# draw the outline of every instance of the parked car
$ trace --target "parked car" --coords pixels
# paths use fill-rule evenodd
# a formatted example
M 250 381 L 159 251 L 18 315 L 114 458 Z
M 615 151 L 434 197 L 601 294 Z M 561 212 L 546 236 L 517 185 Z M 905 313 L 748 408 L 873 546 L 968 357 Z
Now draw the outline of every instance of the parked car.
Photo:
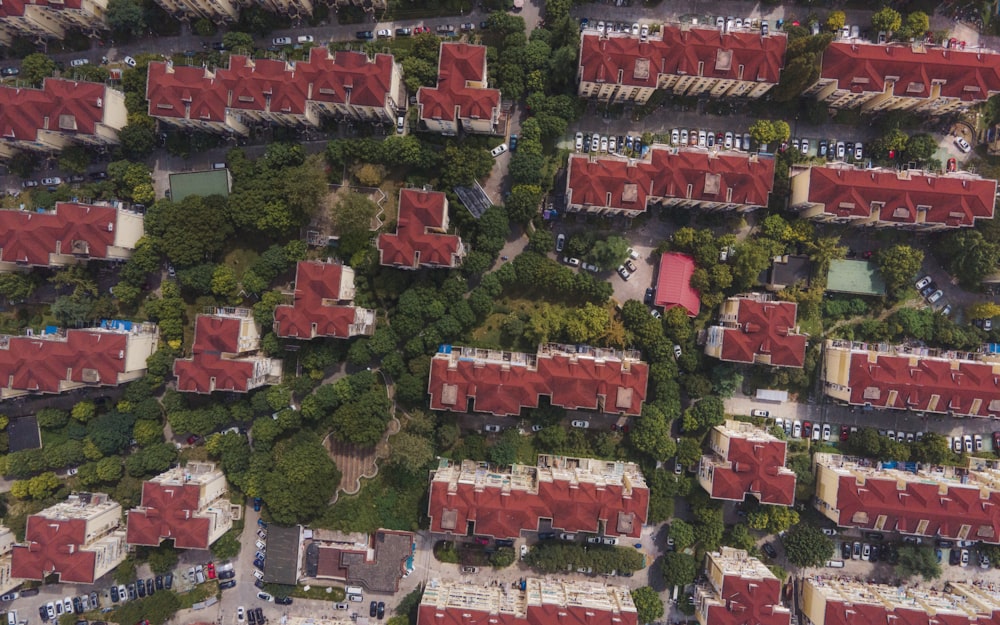
M 754 417 L 769 418 L 769 411 L 765 410 L 757 409 L 753 409 L 755 410 L 751 410 L 751 416 Z
M 506 143 L 504 143 L 492 149 L 491 152 L 492 157 L 495 158 L 499 156 L 507 151 L 508 147 Z
M 398 36 L 410 36 L 412 32 L 413 31 L 409 28 L 397 28 L 395 31 L 395 35 Z
M 563 251 L 565 244 L 566 238 L 564 234 L 558 234 L 556 242 L 556 251 L 559 252 Z
M 929 285 L 932 281 L 932 277 L 928 275 L 919 279 L 915 284 L 915 288 L 920 291 Z
M 971 151 L 971 147 L 969 143 L 962 137 L 955 138 L 954 144 L 958 147 L 960 151 L 964 153 L 968 153 Z
M 70 67 L 80 67 L 86 65 L 90 63 L 88 59 L 77 59 L 70 61 Z
M 374 33 L 371 31 L 356 31 L 356 39 L 366 40 L 370 40 L 374 39 Z
M 298 36 L 296 40 L 298 44 L 314 43 L 314 37 L 310 35 L 304 35 L 302 36 Z
M 831 428 L 830 424 L 824 424 L 822 430 L 822 441 L 831 441 Z
M 136 67 L 137 63 L 135 59 L 133 57 L 129 56 L 125 56 L 122 60 L 125 65 L 132 68 Z
M 624 266 L 620 266 L 617 270 L 617 272 L 621 277 L 622 279 L 627 281 L 630 277 L 630 273 L 628 271 Z
M 277 46 L 291 45 L 293 40 L 289 37 L 277 37 L 272 40 L 272 45 Z
M 47 186 L 56 186 L 62 184 L 62 179 L 58 177 L 50 177 L 42 179 L 42 185 Z
M 7 77 L 11 77 L 19 75 L 19 68 L 15 67 L 7 67 L 0 70 L 0 76 Z
M 392 32 L 388 29 L 381 29 L 376 32 L 376 36 L 379 38 L 392 38 Z
M 579 420 L 574 420 L 571 422 L 571 426 L 577 428 L 582 428 L 584 429 L 589 428 L 589 421 Z
M 935 291 L 930 295 L 927 298 L 928 303 L 933 304 L 942 298 L 944 294 L 941 289 Z
M 771 558 L 777 558 L 777 551 L 771 543 L 765 543 L 762 545 L 762 549 L 767 556 Z
M 483 430 L 489 433 L 498 433 L 502 431 L 501 426 L 497 425 L 485 425 Z

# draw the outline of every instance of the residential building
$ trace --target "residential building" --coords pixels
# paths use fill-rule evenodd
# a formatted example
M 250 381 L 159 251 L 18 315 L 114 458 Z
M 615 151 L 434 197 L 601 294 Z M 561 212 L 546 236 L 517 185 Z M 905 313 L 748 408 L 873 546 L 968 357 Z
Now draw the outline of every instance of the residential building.
M 349 338 L 355 336 L 373 334 L 375 326 L 375 310 L 353 306 L 355 291 L 353 269 L 339 263 L 316 261 L 300 261 L 297 265 L 293 304 L 276 306 L 274 317 L 274 331 L 279 337 L 309 340 L 318 337 Z
M 360 52 L 340 51 L 331 56 L 325 47 L 311 48 L 309 61 L 295 63 L 269 59 L 252 59 L 239 55 L 230 56 L 228 67 L 214 70 L 156 62 L 149 64 L 146 93 L 149 115 L 173 127 L 227 134 L 247 135 L 253 124 L 307 127 L 320 127 L 324 117 L 342 116 L 362 121 L 394 123 L 397 112 L 407 104 L 400 69 L 391 55 L 377 54 L 373 59 Z
M 689 317 L 696 317 L 700 311 L 700 293 L 690 286 L 690 280 L 696 266 L 694 258 L 686 254 L 675 252 L 670 252 L 661 254 L 655 290 L 654 303 L 655 307 L 662 307 L 665 311 L 675 307 L 683 307 Z
M 0 400 L 30 394 L 56 394 L 86 387 L 115 386 L 138 379 L 145 374 L 147 358 L 155 352 L 158 346 L 158 328 L 155 324 L 104 320 L 99 327 L 85 329 L 51 330 L 38 334 L 28 329 L 29 334 L 22 336 L 0 335 Z
M 968 51 L 921 44 L 870 44 L 853 41 L 831 43 L 822 54 L 822 65 L 819 78 L 804 94 L 813 96 L 835 109 L 858 108 L 865 112 L 892 110 L 909 110 L 938 116 L 961 111 L 1000 92 L 1000 54 L 982 49 Z
M 726 419 L 724 424 L 713 428 L 710 432 L 710 448 L 714 454 L 702 456 L 698 472 L 698 481 L 712 498 L 742 502 L 748 494 L 753 495 L 761 504 L 790 506 L 794 503 L 796 480 L 796 474 L 785 466 L 787 449 L 785 441 L 750 423 Z
M 433 87 L 421 86 L 416 96 L 420 120 L 429 131 L 452 136 L 457 135 L 460 129 L 465 133 L 488 134 L 497 134 L 499 128 L 501 95 L 499 90 L 488 88 L 486 47 L 457 42 L 441 42 L 437 85 Z
M 155 0 L 158 5 L 173 18 L 188 21 L 196 21 L 200 19 L 207 19 L 217 24 L 232 24 L 239 20 L 239 14 L 242 3 L 235 0 Z
M 431 532 L 465 535 L 474 534 L 502 539 L 516 539 L 524 531 L 542 531 L 543 527 L 570 532 L 590 532 L 609 536 L 638 538 L 648 514 L 649 491 L 638 465 L 628 462 L 544 455 L 539 455 L 535 467 L 516 464 L 507 469 L 491 467 L 485 463 L 466 460 L 457 465 L 442 459 L 437 470 L 432 472 L 428 509 Z
M 770 291 L 780 291 L 794 285 L 799 285 L 807 288 L 810 284 L 812 268 L 812 263 L 807 255 L 786 254 L 774 257 L 770 268 L 764 273 L 759 281 Z
M 781 32 L 762 37 L 759 32 L 724 32 L 720 29 L 692 27 L 685 25 L 664 25 L 659 33 L 653 33 L 644 39 L 628 34 L 611 33 L 602 36 L 588 31 L 582 37 L 578 71 L 579 97 L 596 99 L 602 102 L 645 104 L 658 88 L 675 95 L 710 97 L 741 97 L 755 99 L 762 96 L 778 83 L 785 57 L 786 37 Z
M 553 623 L 599 625 L 638 625 L 638 614 L 628 586 L 607 586 L 598 582 L 550 578 L 527 578 L 522 586 L 515 584 L 510 588 L 500 585 L 485 585 L 480 582 L 431 579 L 425 587 L 418 610 L 417 625 L 462 625 L 496 623 L 504 625 L 549 625 Z
M 119 144 L 118 132 L 127 124 L 127 112 L 123 93 L 99 83 L 83 82 L 52 78 L 46 78 L 41 89 L 5 86 L 0 86 L 0 158 L 12 158 L 19 150 L 47 154 L 56 153 L 71 145 L 82 145 L 90 147 L 107 147 Z
M 51 575 L 57 575 L 60 583 L 74 583 L 91 584 L 123 562 L 127 554 L 126 531 L 121 525 L 122 507 L 104 493 L 72 493 L 67 499 L 27 517 L 24 543 L 13 546 L 11 573 L 15 577 L 32 580 L 42 580 Z
M 718 552 L 711 552 L 706 555 L 705 572 L 708 584 L 698 585 L 694 594 L 695 614 L 699 625 L 790 625 L 792 612 L 782 604 L 782 582 L 759 560 L 750 556 L 746 551 L 723 546 Z
M 315 531 L 314 540 L 307 549 L 306 564 L 306 575 L 317 579 L 332 580 L 351 585 L 360 585 L 372 592 L 398 593 L 400 579 L 407 574 L 407 560 L 413 557 L 415 546 L 415 535 L 409 532 L 379 529 L 363 544 L 326 544 L 316 541 Z
M 889 585 L 874 583 L 869 580 L 857 580 L 841 576 L 813 576 L 801 581 L 800 609 L 811 625 L 851 625 L 875 623 L 895 623 L 907 625 L 946 623 L 950 625 L 979 625 L 995 623 L 1000 607 L 1000 595 L 990 583 L 970 582 L 947 582 L 942 590 L 917 586 Z
M 10 46 L 15 37 L 44 40 L 50 38 L 63 39 L 69 30 L 79 30 L 92 36 L 108 29 L 105 15 L 108 4 L 107 0 L 5 0 L 0 6 L 0 43 Z
M 454 268 L 458 266 L 465 252 L 463 244 L 458 235 L 448 234 L 448 201 L 444 193 L 415 189 L 401 189 L 399 199 L 396 232 L 379 234 L 376 245 L 381 265 L 404 269 L 433 268 Z
M 271 12 L 287 16 L 294 20 L 302 20 L 312 16 L 313 10 L 313 4 L 312 0 L 263 0 L 262 5 L 265 9 Z
M 680 149 L 654 145 L 648 158 L 634 159 L 616 155 L 589 156 L 584 154 L 570 154 L 566 190 L 566 211 L 605 215 L 638 216 L 652 207 L 672 207 L 719 211 L 725 210 L 748 211 L 767 206 L 774 181 L 774 159 L 754 154 L 697 149 Z
M 363 9 L 365 12 L 370 14 L 376 11 L 386 10 L 387 4 L 386 0 L 335 0 L 335 5 L 338 7 L 354 6 Z
M 213 464 L 206 462 L 190 462 L 183 466 L 176 466 L 150 480 L 143 482 L 141 504 L 127 513 L 127 541 L 130 546 L 159 546 L 163 540 L 172 540 L 175 549 L 207 549 L 233 526 L 233 519 L 225 474 Z
M 443 346 L 432 360 L 428 386 L 431 409 L 438 410 L 487 412 L 498 416 L 519 414 L 523 408 L 538 408 L 541 396 L 548 396 L 551 405 L 573 410 L 580 409 L 599 410 L 609 414 L 639 415 L 646 396 L 649 366 L 640 360 L 638 352 L 580 346 L 542 344 L 536 354 L 509 352 L 458 346 Z
M 797 304 L 793 302 L 772 300 L 770 295 L 753 293 L 729 298 L 721 305 L 717 324 L 708 328 L 705 353 L 709 356 L 730 362 L 800 368 L 804 366 L 807 337 L 799 332 L 797 324 Z
M 12 554 L 16 539 L 14 533 L 11 529 L 4 526 L 0 526 L 0 594 L 5 594 L 21 584 L 24 580 L 12 576 Z
M 270 358 L 260 352 L 261 333 L 250 309 L 234 308 L 218 308 L 197 316 L 191 358 L 174 360 L 173 371 L 177 379 L 177 391 L 207 394 L 217 391 L 246 392 L 262 386 L 280 383 L 282 374 L 282 361 Z
M 869 460 L 818 452 L 813 459 L 816 488 L 814 506 L 823 514 L 840 527 L 855 527 L 867 530 L 897 532 L 907 535 L 977 541 L 1000 545 L 1000 470 L 986 467 L 974 471 L 954 467 L 886 468 Z
M 57 202 L 54 209 L 50 211 L 40 209 L 36 212 L 20 210 L 0 210 L 0 271 L 9 271 L 34 267 L 60 267 L 86 262 L 91 259 L 104 260 L 125 260 L 129 258 L 137 242 L 144 234 L 144 218 L 142 214 L 124 209 L 119 206 Z
M 916 347 L 828 340 L 825 346 L 825 364 L 823 368 L 823 382 L 826 395 L 842 403 L 866 408 L 910 410 L 916 412 L 994 418 L 1000 415 L 1000 355 L 940 350 Z
M 860 169 L 844 164 L 804 168 L 793 172 L 791 179 L 790 207 L 801 211 L 801 216 L 824 222 L 845 223 L 850 225 L 932 231 L 974 226 L 977 220 L 993 219 L 997 181 L 965 172 L 941 174 L 916 170 L 877 169 Z

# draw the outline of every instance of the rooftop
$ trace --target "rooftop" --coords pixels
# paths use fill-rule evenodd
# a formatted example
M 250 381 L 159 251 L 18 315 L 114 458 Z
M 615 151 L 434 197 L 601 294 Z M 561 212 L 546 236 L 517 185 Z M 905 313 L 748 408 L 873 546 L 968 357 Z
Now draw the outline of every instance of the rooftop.
M 127 519 L 127 540 L 130 545 L 158 546 L 165 539 L 173 540 L 174 548 L 197 549 L 208 549 L 219 529 L 230 526 L 229 503 L 223 499 L 227 492 L 225 475 L 211 463 L 191 462 L 182 467 L 177 466 L 143 483 L 141 505 L 129 511 Z
M 725 361 L 803 368 L 808 337 L 799 333 L 797 323 L 797 303 L 773 300 L 768 296 L 756 293 L 730 298 L 723 303 L 719 317 L 719 324 L 709 328 L 706 353 Z
M 745 551 L 722 546 L 720 551 L 707 554 L 705 567 L 708 585 L 699 586 L 695 593 L 696 614 L 700 625 L 790 625 L 791 611 L 781 604 L 782 582 L 759 560 L 748 555 Z
M 654 302 L 656 306 L 662 307 L 666 310 L 678 306 L 684 307 L 690 317 L 696 317 L 700 311 L 700 293 L 690 286 L 690 279 L 696 267 L 694 258 L 686 254 L 671 252 L 661 254 L 658 272 Z
M 354 306 L 354 270 L 338 263 L 314 261 L 300 261 L 297 265 L 293 305 L 277 305 L 274 316 L 274 329 L 277 336 L 289 338 L 310 339 L 322 336 L 338 338 L 349 338 L 353 336 L 373 333 L 375 323 L 375 311 Z
M 382 265 L 416 269 L 421 265 L 433 267 L 454 267 L 463 252 L 463 246 L 459 236 L 448 234 L 448 203 L 444 193 L 416 189 L 401 189 L 399 201 L 399 214 L 395 233 L 383 233 L 379 235 L 377 245 Z
M 0 86 L 0 137 L 6 140 L 16 140 L 34 143 L 41 132 L 54 132 L 69 135 L 91 136 L 96 134 L 99 126 L 104 123 L 106 88 L 102 83 L 82 82 L 52 78 L 46 78 L 41 89 L 18 87 Z
M 430 120 L 439 119 L 457 123 L 458 119 L 492 120 L 500 111 L 500 90 L 487 88 L 486 61 L 486 47 L 456 42 L 441 42 L 437 83 L 435 87 L 420 87 L 416 96 L 422 119 Z
M 306 562 L 315 561 L 316 571 L 306 571 L 311 577 L 328 578 L 342 580 L 349 584 L 358 584 L 370 591 L 392 593 L 399 590 L 399 582 L 405 571 L 406 560 L 413 555 L 414 543 L 414 535 L 409 532 L 377 530 L 370 545 L 366 549 L 351 548 L 343 546 L 329 546 L 315 542 L 309 545 Z
M 713 498 L 742 501 L 747 494 L 752 494 L 763 504 L 788 506 L 794 504 L 796 473 L 785 466 L 786 458 L 786 443 L 751 423 L 728 420 L 723 425 L 714 427 L 710 435 L 710 444 L 715 456 L 703 456 L 699 469 L 699 481 Z
M 118 241 L 119 209 L 109 205 L 57 202 L 53 211 L 0 210 L 0 261 L 33 266 L 49 266 L 56 255 L 71 255 L 81 259 L 95 258 L 100 259 L 109 258 L 109 249 L 117 244 L 133 247 L 142 230 L 137 231 L 134 239 L 127 241 Z M 128 213 L 141 221 L 141 215 Z

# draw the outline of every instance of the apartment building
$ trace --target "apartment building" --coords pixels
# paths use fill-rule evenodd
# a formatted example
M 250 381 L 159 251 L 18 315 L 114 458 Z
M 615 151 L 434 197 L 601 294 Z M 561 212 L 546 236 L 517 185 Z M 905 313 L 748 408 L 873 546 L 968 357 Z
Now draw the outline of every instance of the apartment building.
M 892 346 L 827 340 L 824 352 L 823 382 L 826 395 L 845 404 L 867 408 L 904 410 L 960 416 L 996 418 L 1000 413 L 1000 355 L 904 346 Z
M 1000 54 L 984 49 L 968 50 L 921 44 L 882 44 L 853 42 L 832 42 L 823 53 L 819 80 L 803 93 L 810 95 L 836 109 L 860 108 L 864 113 L 891 110 L 908 110 L 937 116 L 957 112 L 984 101 L 1000 91 Z
M 300 261 L 297 265 L 292 305 L 284 304 L 276 307 L 274 317 L 274 330 L 276 335 L 283 338 L 294 338 L 308 340 L 319 337 L 346 338 L 374 334 L 376 314 L 374 310 L 353 306 L 355 291 L 353 269 L 339 263 L 316 261 Z
M 185 465 L 174 467 L 150 480 L 143 482 L 141 504 L 127 513 L 127 543 L 131 546 L 158 546 L 165 540 L 171 540 L 174 548 L 206 550 L 233 526 L 233 518 L 225 474 L 211 462 L 190 462 Z
M 367 13 L 372 13 L 375 11 L 381 11 L 386 9 L 387 5 L 386 0 L 335 0 L 336 7 L 340 7 L 353 6 L 361 8 Z
M 53 574 L 57 575 L 60 583 L 92 584 L 123 562 L 127 554 L 126 533 L 121 524 L 122 507 L 104 493 L 72 493 L 67 499 L 28 517 L 24 543 L 13 545 L 11 573 L 14 577 L 40 581 Z
M 189 358 L 174 360 L 173 373 L 177 378 L 177 391 L 207 394 L 217 391 L 246 392 L 262 386 L 280 383 L 282 375 L 282 360 L 269 358 L 260 352 L 261 333 L 250 309 L 236 308 L 216 308 L 197 316 L 192 354 Z
M 41 89 L 0 85 L 0 158 L 11 158 L 20 151 L 48 154 L 57 153 L 71 145 L 81 145 L 93 147 L 107 147 L 119 144 L 118 132 L 127 124 L 127 112 L 123 93 L 99 83 L 83 82 L 52 78 L 46 78 Z
M 648 377 L 648 365 L 640 360 L 638 352 L 570 345 L 543 344 L 536 354 L 500 351 L 447 345 L 441 347 L 432 359 L 428 387 L 431 409 L 438 410 L 487 412 L 496 415 L 517 415 L 524 408 L 538 408 L 540 397 L 548 395 L 551 405 L 573 410 L 578 409 L 599 410 L 610 414 L 639 415 L 646 396 Z
M 92 260 L 125 260 L 129 258 L 137 242 L 144 234 L 144 215 L 127 210 L 118 205 L 57 202 L 54 209 L 33 212 L 20 210 L 0 210 L 0 271 L 26 270 L 32 267 L 60 267 L 83 263 Z
M 105 15 L 108 4 L 108 0 L 5 0 L 0 6 L 0 44 L 11 45 L 16 37 L 23 37 L 31 39 L 63 39 L 69 30 L 78 30 L 93 35 L 108 29 Z
M 420 87 L 416 96 L 420 119 L 428 131 L 455 137 L 461 129 L 465 133 L 482 134 L 496 134 L 499 128 L 501 95 L 499 90 L 488 88 L 486 47 L 457 42 L 441 42 L 437 83 L 435 87 Z
M 235 0 L 155 0 L 158 5 L 173 18 L 186 21 L 196 21 L 200 19 L 207 19 L 217 24 L 234 24 L 239 18 L 239 14 L 242 3 Z
M 392 123 L 400 107 L 406 107 L 405 89 L 399 68 L 391 55 L 379 54 L 372 58 L 360 52 L 341 51 L 332 56 L 323 46 L 310 49 L 310 59 L 304 62 L 290 62 L 268 59 L 253 59 L 238 55 L 230 56 L 228 67 L 214 70 L 156 62 L 149 64 L 146 93 L 149 115 L 172 127 L 226 134 L 247 135 L 253 124 L 309 127 L 318 127 L 325 117 L 342 116 L 364 121 Z
M 418 608 L 417 625 L 468 625 L 474 623 L 495 623 L 505 625 L 548 625 L 554 623 L 598 625 L 638 625 L 638 614 L 628 586 L 607 586 L 599 582 L 570 580 L 555 578 L 529 578 L 524 581 L 523 588 L 484 584 L 480 582 L 431 579 L 426 585 Z
M 457 465 L 443 459 L 437 470 L 432 472 L 428 509 L 431 532 L 464 535 L 474 534 L 502 539 L 517 539 L 523 531 L 539 531 L 544 518 L 552 529 L 568 532 L 588 532 L 606 535 L 638 538 L 648 515 L 649 491 L 639 467 L 635 463 L 545 455 L 538 455 L 536 467 L 515 464 L 505 470 L 468 459 Z
M 394 233 L 385 232 L 379 235 L 376 244 L 381 265 L 403 269 L 436 268 L 456 268 L 465 254 L 464 245 L 458 235 L 448 234 L 448 201 L 444 193 L 418 189 L 402 189 L 399 196 L 397 225 Z
M 648 158 L 634 159 L 616 155 L 591 156 L 573 153 L 569 157 L 566 191 L 566 211 L 602 215 L 619 215 L 635 217 L 654 207 L 694 208 L 711 211 L 733 210 L 746 212 L 767 206 L 774 179 L 774 160 L 757 154 L 698 149 L 683 149 L 654 145 Z
M 158 346 L 158 328 L 155 324 L 113 320 L 105 320 L 96 328 L 47 331 L 39 334 L 29 330 L 25 336 L 0 335 L 0 400 L 31 394 L 56 394 L 87 387 L 115 386 L 138 379 L 145 374 L 147 358 L 155 352 Z
M 826 223 L 838 223 L 879 228 L 893 228 L 929 232 L 974 226 L 977 220 L 993 219 L 997 182 L 968 172 L 941 174 L 916 170 L 874 169 L 858 169 L 845 163 L 826 166 L 793 169 L 790 184 L 791 190 L 789 207 L 800 211 L 803 217 Z
M 813 459 L 816 488 L 814 503 L 817 510 L 841 527 L 855 527 L 867 530 L 897 532 L 906 535 L 948 539 L 979 541 L 1000 545 L 1000 470 L 987 467 L 970 471 L 954 467 L 888 468 L 868 460 L 834 454 L 816 453 Z
M 797 324 L 797 303 L 772 300 L 770 294 L 752 293 L 729 298 L 721 305 L 717 324 L 708 328 L 705 351 L 707 355 L 724 361 L 748 364 L 760 364 L 769 366 L 803 368 L 807 342 L 807 337 L 799 332 Z
M 16 539 L 14 533 L 11 529 L 4 526 L 0 526 L 0 594 L 4 594 L 12 590 L 21 584 L 24 580 L 17 578 L 12 575 L 12 554 Z
M 782 604 L 782 582 L 759 560 L 748 555 L 747 551 L 722 546 L 719 552 L 711 552 L 706 555 L 705 570 L 706 583 L 697 587 L 694 596 L 696 618 L 700 625 L 790 625 L 792 612 Z
M 664 25 L 661 31 L 642 38 L 623 33 L 598 34 L 587 31 L 582 36 L 577 78 L 579 96 L 607 103 L 626 103 L 645 104 L 657 89 L 663 89 L 672 94 L 715 98 L 728 97 L 760 98 L 778 83 L 785 59 L 786 37 L 781 32 L 763 36 L 756 32 L 724 32 L 718 29 L 693 27 L 688 25 Z
M 786 442 L 751 423 L 729 420 L 710 431 L 710 447 L 713 453 L 702 457 L 698 471 L 698 482 L 712 498 L 742 502 L 748 494 L 753 495 L 761 504 L 790 506 L 794 503 L 796 480 L 795 472 L 785 466 L 787 455 Z
M 976 582 L 947 582 L 942 589 L 914 586 L 888 585 L 843 577 L 813 576 L 804 579 L 801 584 L 800 609 L 811 625 L 855 625 L 859 623 L 895 623 L 899 625 L 946 623 L 950 625 L 979 625 L 995 623 L 1000 607 L 1000 593 L 992 588 L 992 584 Z

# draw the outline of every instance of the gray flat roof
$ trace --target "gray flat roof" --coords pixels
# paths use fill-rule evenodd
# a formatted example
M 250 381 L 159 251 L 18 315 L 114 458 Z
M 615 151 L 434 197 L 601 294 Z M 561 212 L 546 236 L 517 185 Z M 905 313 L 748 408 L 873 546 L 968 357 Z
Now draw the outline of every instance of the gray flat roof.
M 40 434 L 35 416 L 27 416 L 10 420 L 8 427 L 9 445 L 9 451 L 12 452 L 33 449 L 37 449 L 41 447 Z
M 298 578 L 298 559 L 300 543 L 301 526 L 287 527 L 282 527 L 271 524 L 267 531 L 267 555 L 264 571 L 264 582 L 288 585 L 296 585 Z

